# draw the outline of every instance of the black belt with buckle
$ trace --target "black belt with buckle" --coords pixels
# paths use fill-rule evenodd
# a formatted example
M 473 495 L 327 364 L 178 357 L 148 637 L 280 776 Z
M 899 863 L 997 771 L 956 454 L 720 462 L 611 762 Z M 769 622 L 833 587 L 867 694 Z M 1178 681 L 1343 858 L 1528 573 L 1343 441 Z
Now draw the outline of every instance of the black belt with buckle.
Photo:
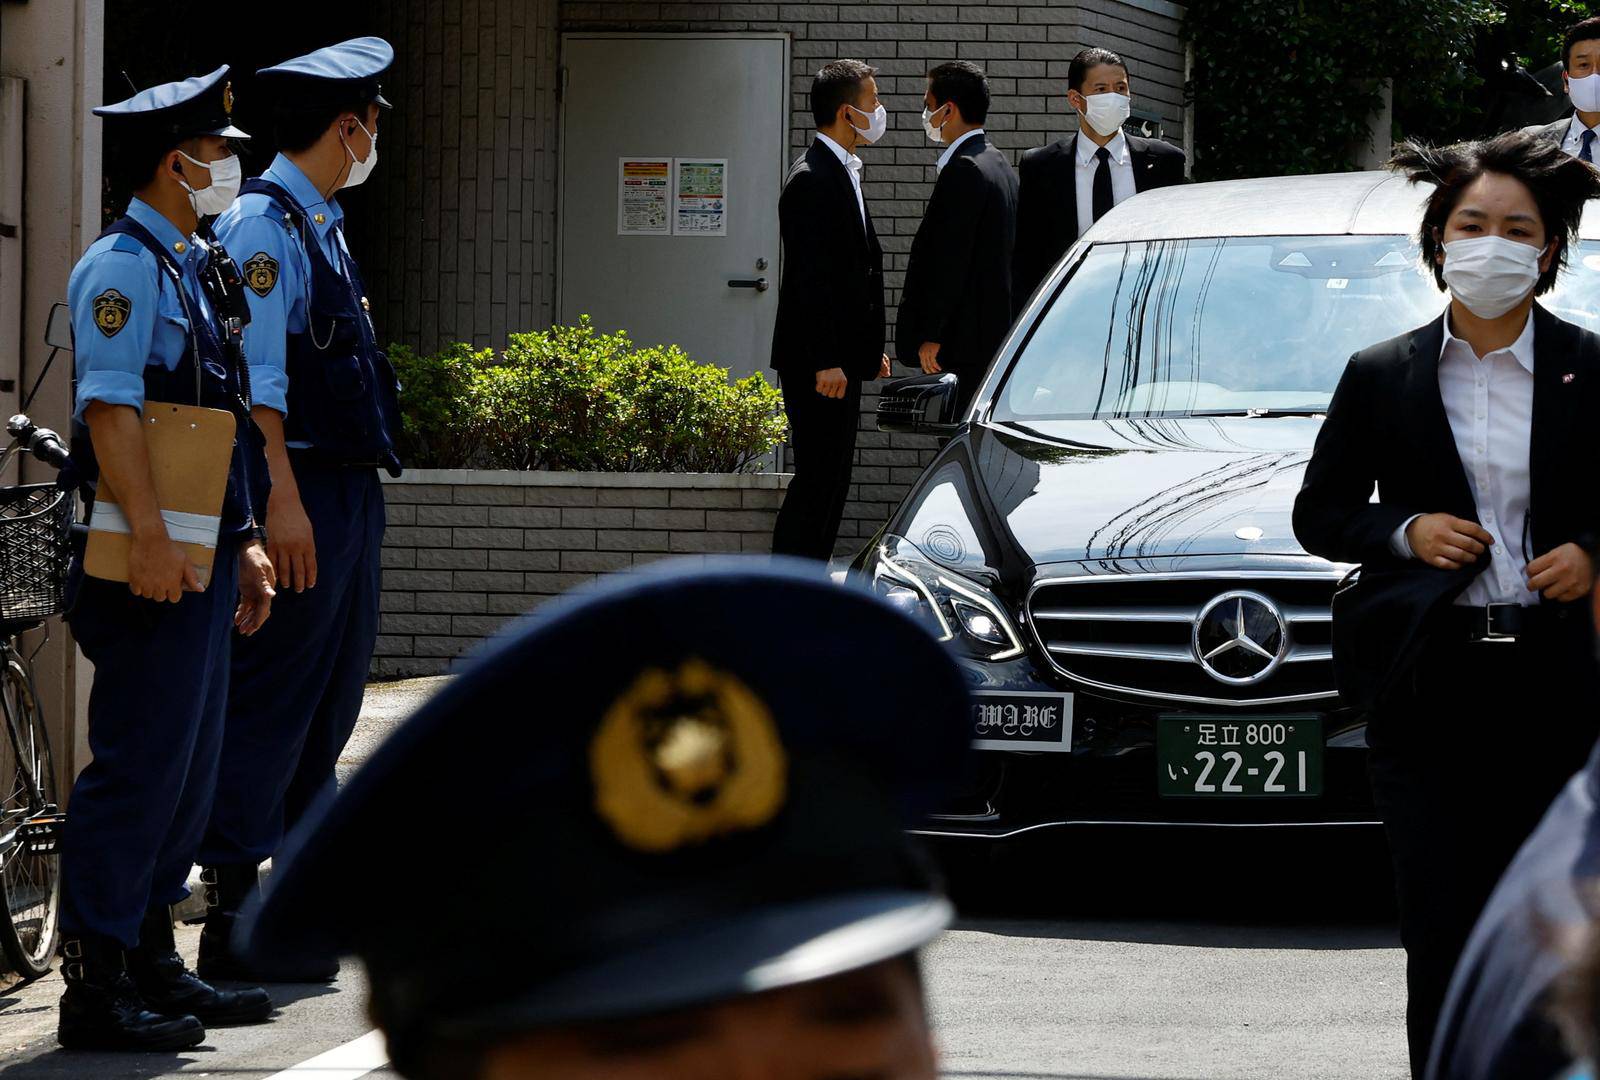
M 1491 604 L 1486 606 L 1453 606 L 1449 613 L 1449 625 L 1471 642 L 1514 642 L 1542 621 L 1543 612 L 1539 606 L 1527 606 L 1512 604 Z

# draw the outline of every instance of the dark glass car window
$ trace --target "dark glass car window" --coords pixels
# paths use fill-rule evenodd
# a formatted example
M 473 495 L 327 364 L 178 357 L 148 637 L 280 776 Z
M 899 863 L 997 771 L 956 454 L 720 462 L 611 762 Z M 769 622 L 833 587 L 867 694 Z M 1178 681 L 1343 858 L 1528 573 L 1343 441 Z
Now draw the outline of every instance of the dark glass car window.
M 1182 416 L 1250 410 L 1317 410 L 1325 408 L 1348 358 L 1355 352 L 1436 318 L 1446 302 L 1408 236 L 1321 236 L 1205 239 L 1097 245 L 1043 314 L 1000 389 L 995 408 L 998 421 Z M 1600 331 L 1600 244 L 1581 244 L 1556 290 L 1542 301 L 1556 314 Z

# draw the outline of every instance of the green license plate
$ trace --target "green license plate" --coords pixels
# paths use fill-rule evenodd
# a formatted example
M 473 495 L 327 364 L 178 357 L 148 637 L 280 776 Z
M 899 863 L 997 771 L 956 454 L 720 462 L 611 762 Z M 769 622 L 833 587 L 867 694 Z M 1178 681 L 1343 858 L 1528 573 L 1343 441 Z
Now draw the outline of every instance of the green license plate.
M 1277 797 L 1310 797 L 1322 794 L 1324 746 L 1321 717 L 1314 715 L 1227 717 L 1176 715 L 1157 717 L 1158 793 L 1164 797 L 1216 798 Z

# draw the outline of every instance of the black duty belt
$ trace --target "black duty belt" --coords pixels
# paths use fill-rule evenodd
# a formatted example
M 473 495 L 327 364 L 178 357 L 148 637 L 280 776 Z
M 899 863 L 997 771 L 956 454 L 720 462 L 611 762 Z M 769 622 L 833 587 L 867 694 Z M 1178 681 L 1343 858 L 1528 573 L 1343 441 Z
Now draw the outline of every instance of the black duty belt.
M 1491 604 L 1486 606 L 1453 606 L 1446 612 L 1446 624 L 1451 632 L 1470 642 L 1514 642 L 1524 635 L 1544 626 L 1550 625 L 1559 612 L 1544 605 Z

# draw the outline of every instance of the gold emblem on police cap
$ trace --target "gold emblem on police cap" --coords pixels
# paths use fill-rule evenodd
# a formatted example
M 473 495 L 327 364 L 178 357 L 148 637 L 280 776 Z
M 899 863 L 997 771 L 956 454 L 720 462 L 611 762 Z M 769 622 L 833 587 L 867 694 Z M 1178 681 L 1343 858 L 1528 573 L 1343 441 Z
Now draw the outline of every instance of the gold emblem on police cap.
M 92 303 L 94 325 L 106 337 L 113 337 L 124 327 L 131 313 L 131 301 L 115 289 L 108 289 L 95 298 Z
M 231 117 L 234 101 L 233 94 L 231 88 L 231 80 L 225 82 L 222 98 L 222 102 L 225 114 Z
M 596 791 L 596 810 L 623 843 L 639 851 L 663 853 L 731 832 L 759 827 L 770 821 L 782 807 L 786 796 L 787 762 L 772 716 L 765 703 L 738 678 L 693 658 L 672 672 L 649 668 L 608 708 L 590 745 L 591 774 Z

